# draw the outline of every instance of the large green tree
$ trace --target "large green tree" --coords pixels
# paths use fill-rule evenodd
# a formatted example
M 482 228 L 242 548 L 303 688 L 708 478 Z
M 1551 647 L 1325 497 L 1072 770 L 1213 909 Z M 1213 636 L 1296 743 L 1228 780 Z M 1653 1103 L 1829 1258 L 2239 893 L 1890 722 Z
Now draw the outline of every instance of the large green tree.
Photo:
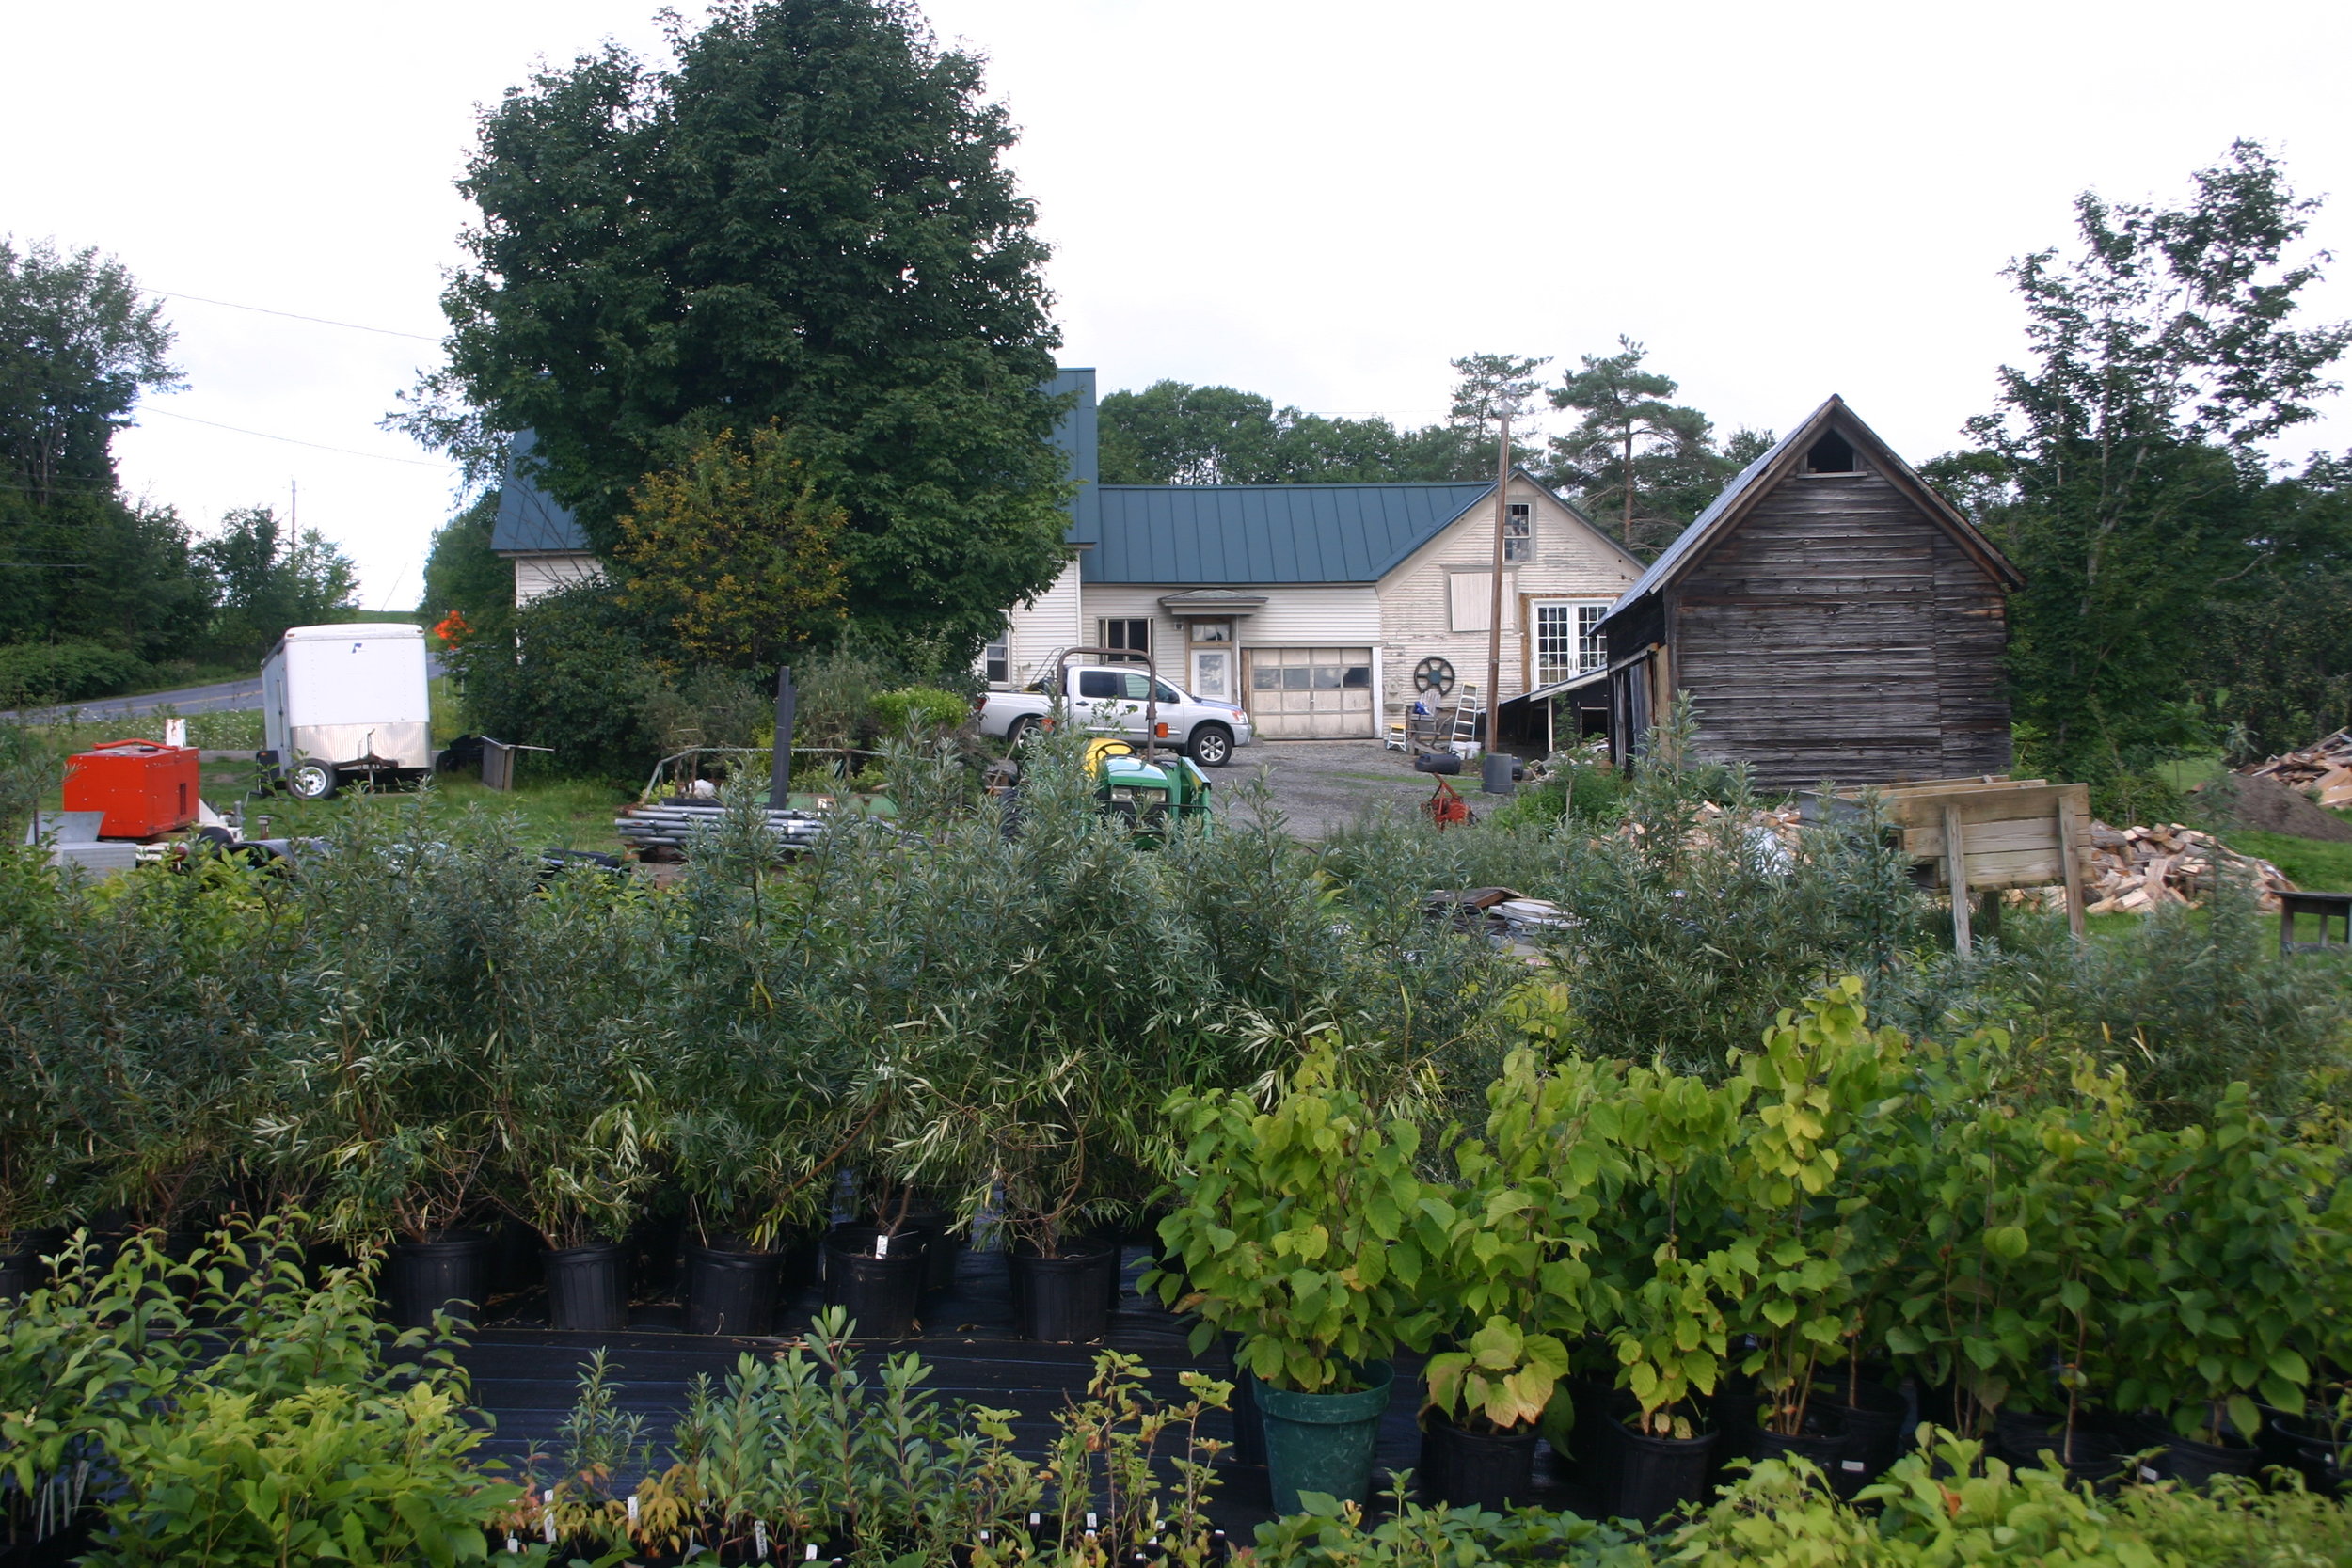
M 2294 195 L 2279 164 L 2257 143 L 2238 141 L 2221 163 L 2197 172 L 2184 204 L 2111 203 L 2090 192 L 2076 198 L 2077 251 L 2036 251 L 2006 269 L 2026 308 L 2031 362 L 2002 368 L 1999 409 L 1970 422 L 1979 449 L 1968 469 L 1984 521 L 2027 579 L 2010 603 L 2012 701 L 2033 768 L 2094 782 L 2129 780 L 2168 752 L 2201 739 L 2187 704 L 2199 664 L 2210 652 L 2205 614 L 2218 589 L 2283 565 L 2276 509 L 2264 500 L 2272 466 L 2263 445 L 2314 416 L 2316 400 L 2336 388 L 2326 373 L 2352 341 L 2352 327 L 2293 325 L 2301 294 L 2319 278 L 2319 256 L 2289 257 L 2317 203 Z
M 236 509 L 226 515 L 218 531 L 197 545 L 193 552 L 199 569 L 212 578 L 216 610 L 210 639 L 218 654 L 234 658 L 258 658 L 290 626 L 326 622 L 355 610 L 358 577 L 355 563 L 314 528 L 291 533 L 268 506 Z
M 535 429 L 548 489 L 578 512 L 593 544 L 609 551 L 630 490 L 716 428 L 780 422 L 850 517 L 843 544 L 852 619 L 865 626 L 976 643 L 998 626 L 1004 607 L 1049 583 L 1062 561 L 1062 461 L 1050 444 L 1055 345 L 1031 207 L 1000 160 L 1015 137 L 1003 107 L 983 101 L 980 61 L 935 43 L 914 7 L 895 0 L 729 0 L 697 32 L 671 20 L 672 66 L 659 70 L 615 47 L 536 76 L 486 112 L 461 187 L 482 214 L 465 241 L 472 258 L 445 293 L 448 365 L 425 385 L 405 422 L 430 440 L 480 456 L 501 433 Z
M 128 423 L 140 395 L 179 386 L 179 373 L 170 363 L 171 329 L 122 264 L 89 248 L 66 253 L 46 241 L 23 247 L 0 238 L 0 642 L 90 641 L 150 660 L 179 656 L 202 634 L 209 608 L 202 579 L 191 570 L 188 531 L 168 509 L 128 502 L 118 492 L 111 440 Z
M 1701 511 L 1728 476 L 1743 465 L 1714 444 L 1711 421 L 1697 408 L 1671 403 L 1679 387 L 1673 378 L 1644 367 L 1646 352 L 1642 344 L 1621 335 L 1616 354 L 1581 356 L 1579 367 L 1549 393 L 1553 407 L 1579 415 L 1577 426 L 1550 440 L 1551 480 L 1560 486 L 1579 492 L 1597 516 L 1614 515 L 1623 544 L 1646 555 L 1655 554 Z M 1733 439 L 1752 455 L 1758 443 L 1753 433 L 1742 432 Z
M 1182 484 L 1438 481 L 1462 477 L 1464 442 L 1447 424 L 1403 430 L 1382 418 L 1347 419 L 1315 415 L 1227 386 L 1202 387 L 1164 379 L 1138 392 L 1120 390 L 1103 398 L 1099 410 L 1101 479 L 1105 483 Z

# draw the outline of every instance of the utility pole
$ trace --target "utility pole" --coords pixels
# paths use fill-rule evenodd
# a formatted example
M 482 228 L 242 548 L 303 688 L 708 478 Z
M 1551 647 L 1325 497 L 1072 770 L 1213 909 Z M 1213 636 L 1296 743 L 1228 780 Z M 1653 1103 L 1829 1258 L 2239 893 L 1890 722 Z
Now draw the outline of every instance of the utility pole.
M 1506 529 L 1508 514 L 1508 485 L 1510 475 L 1510 431 L 1513 407 L 1506 402 L 1501 405 L 1496 489 L 1488 656 L 1486 691 L 1486 712 L 1485 749 L 1489 755 L 1499 749 L 1499 691 Z

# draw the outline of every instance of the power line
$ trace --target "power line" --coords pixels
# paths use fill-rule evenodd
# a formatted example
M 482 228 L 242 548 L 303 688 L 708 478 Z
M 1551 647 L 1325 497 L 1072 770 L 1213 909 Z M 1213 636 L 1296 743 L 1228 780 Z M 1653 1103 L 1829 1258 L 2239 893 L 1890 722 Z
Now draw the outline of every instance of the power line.
M 160 408 L 143 410 L 189 422 L 222 430 L 331 452 L 409 466 L 446 467 L 446 462 L 405 458 L 337 447 L 199 419 Z
M 348 329 L 422 341 L 438 343 L 441 340 L 431 336 L 346 322 L 168 291 L 150 290 L 161 297 L 189 301 Z

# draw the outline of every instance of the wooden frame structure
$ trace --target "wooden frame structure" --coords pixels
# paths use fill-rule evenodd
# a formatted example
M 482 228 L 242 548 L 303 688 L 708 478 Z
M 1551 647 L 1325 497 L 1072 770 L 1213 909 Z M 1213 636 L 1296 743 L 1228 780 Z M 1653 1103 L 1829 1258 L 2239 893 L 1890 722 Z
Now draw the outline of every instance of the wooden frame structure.
M 1986 777 L 1874 786 L 1888 823 L 1899 832 L 1902 851 L 1932 869 L 1932 884 L 1950 895 L 1957 952 L 1972 951 L 1971 895 L 2015 888 L 2063 885 L 2070 931 L 2078 939 L 2085 933 L 2086 902 L 2082 861 L 2089 840 L 2088 785 Z M 1859 791 L 1840 791 L 1841 799 L 1851 801 Z

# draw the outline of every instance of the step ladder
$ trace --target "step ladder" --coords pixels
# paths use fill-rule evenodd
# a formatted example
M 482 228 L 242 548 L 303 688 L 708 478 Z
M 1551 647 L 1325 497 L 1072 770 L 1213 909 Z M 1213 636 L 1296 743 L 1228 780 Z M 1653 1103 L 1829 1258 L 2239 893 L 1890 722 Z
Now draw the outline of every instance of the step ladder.
M 1483 748 L 1485 732 L 1485 709 L 1478 702 L 1476 686 L 1464 682 L 1460 687 L 1454 707 L 1450 749 L 1462 755 L 1466 743 L 1473 752 Z

